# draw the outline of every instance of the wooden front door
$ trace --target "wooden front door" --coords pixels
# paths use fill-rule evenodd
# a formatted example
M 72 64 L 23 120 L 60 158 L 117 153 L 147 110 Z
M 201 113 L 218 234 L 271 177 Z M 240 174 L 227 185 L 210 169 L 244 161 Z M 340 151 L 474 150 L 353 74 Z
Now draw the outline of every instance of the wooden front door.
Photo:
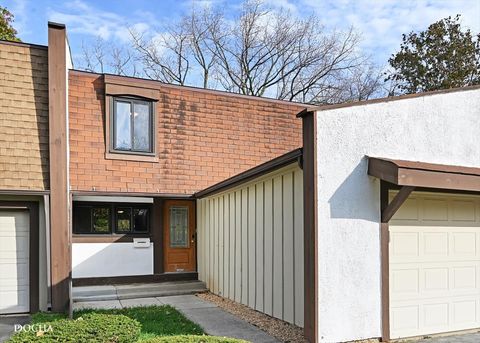
M 166 200 L 164 208 L 164 250 L 165 272 L 189 272 L 196 271 L 196 266 L 195 215 L 195 202 L 186 200 Z

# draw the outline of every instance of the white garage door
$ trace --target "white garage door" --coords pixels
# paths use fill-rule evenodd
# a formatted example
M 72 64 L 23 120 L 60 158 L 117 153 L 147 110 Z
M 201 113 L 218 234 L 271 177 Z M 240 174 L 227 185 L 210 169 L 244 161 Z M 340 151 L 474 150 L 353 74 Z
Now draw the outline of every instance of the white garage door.
M 29 215 L 27 211 L 10 211 L 0 210 L 0 314 L 29 312 Z
M 458 196 L 421 193 L 413 193 L 390 222 L 390 308 L 391 338 L 425 335 L 480 327 L 480 197 Z

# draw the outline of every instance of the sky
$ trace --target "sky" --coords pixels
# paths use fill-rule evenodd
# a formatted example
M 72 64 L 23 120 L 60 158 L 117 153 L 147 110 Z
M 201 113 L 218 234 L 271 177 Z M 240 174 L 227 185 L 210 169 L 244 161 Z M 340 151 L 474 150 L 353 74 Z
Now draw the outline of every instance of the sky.
M 74 58 L 80 56 L 82 43 L 87 44 L 99 37 L 108 42 L 126 42 L 129 38 L 128 28 L 133 26 L 137 32 L 159 31 L 162 24 L 174 21 L 182 15 L 187 13 L 195 6 L 220 5 L 228 15 L 236 16 L 240 0 L 116 0 L 69 0 L 63 1 L 41 0 L 0 0 L 0 5 L 8 8 L 15 16 L 14 26 L 17 30 L 20 37 L 24 42 L 47 45 L 47 20 L 66 24 L 71 48 Z M 304 17 L 315 14 L 327 29 L 348 30 L 352 25 L 363 37 L 360 47 L 366 54 L 371 56 L 380 65 L 386 65 L 389 57 L 399 49 L 402 33 L 424 30 L 433 22 L 448 16 L 462 15 L 462 24 L 476 33 L 480 32 L 480 0 L 263 0 L 273 7 L 282 7 L 290 10 L 293 15 Z

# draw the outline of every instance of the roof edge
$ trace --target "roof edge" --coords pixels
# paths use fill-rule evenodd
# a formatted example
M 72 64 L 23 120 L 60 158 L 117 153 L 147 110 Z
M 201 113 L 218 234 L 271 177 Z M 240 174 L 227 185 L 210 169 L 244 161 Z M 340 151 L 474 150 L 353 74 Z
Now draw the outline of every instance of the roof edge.
M 251 180 L 297 161 L 303 156 L 303 148 L 298 148 L 294 150 L 266 162 L 229 178 L 194 194 L 194 198 L 201 198 L 218 193 L 223 190 L 228 189 Z
M 294 106 L 300 108 L 310 108 L 313 106 L 309 104 L 278 99 L 251 95 L 247 95 L 214 89 L 207 89 L 199 87 L 184 85 L 186 86 L 165 83 L 160 81 L 143 78 L 105 73 L 100 73 L 87 71 L 76 69 L 70 69 L 70 72 L 77 74 L 87 74 L 101 76 L 105 77 L 105 80 L 111 83 L 119 83 L 125 84 L 129 82 L 138 83 L 145 83 L 145 88 L 149 88 L 149 85 L 159 85 L 162 87 L 181 90 L 189 90 L 194 92 L 198 92 L 215 95 L 229 96 L 249 100 L 255 100 L 269 102 L 275 104 L 287 106 Z
M 373 104 L 382 103 L 386 103 L 394 101 L 403 100 L 422 97 L 459 92 L 470 91 L 480 89 L 480 85 L 473 85 L 471 86 L 460 87 L 445 89 L 409 94 L 379 98 L 375 99 L 365 100 L 353 102 L 335 104 L 327 105 L 321 105 L 314 107 L 310 108 L 310 111 L 323 111 L 344 108 L 366 105 Z
M 46 50 L 48 49 L 48 46 L 44 45 L 35 44 L 31 43 L 19 42 L 15 41 L 3 40 L 0 39 L 0 44 L 17 46 L 29 48 L 34 48 Z

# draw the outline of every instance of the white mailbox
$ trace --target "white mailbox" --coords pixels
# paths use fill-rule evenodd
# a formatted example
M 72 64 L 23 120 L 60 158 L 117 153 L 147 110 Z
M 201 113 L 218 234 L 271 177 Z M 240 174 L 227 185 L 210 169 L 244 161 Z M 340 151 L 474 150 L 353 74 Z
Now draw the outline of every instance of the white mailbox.
M 150 238 L 134 238 L 133 241 L 133 247 L 136 248 L 149 248 L 150 246 Z

